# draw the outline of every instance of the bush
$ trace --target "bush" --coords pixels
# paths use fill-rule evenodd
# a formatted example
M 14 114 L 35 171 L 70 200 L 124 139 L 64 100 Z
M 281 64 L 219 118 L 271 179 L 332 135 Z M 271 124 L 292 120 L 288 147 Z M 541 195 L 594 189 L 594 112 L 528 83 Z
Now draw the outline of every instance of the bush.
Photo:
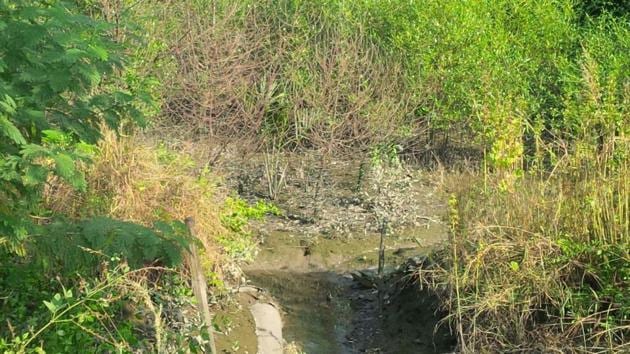
M 61 181 L 49 189 L 46 200 L 46 208 L 51 209 L 54 215 L 67 215 L 76 219 L 87 219 L 103 215 L 108 217 L 144 225 L 150 227 L 156 223 L 178 223 L 190 216 L 196 221 L 196 235 L 204 245 L 210 256 L 215 254 L 214 237 L 224 232 L 219 220 L 219 206 L 222 202 L 221 195 L 217 193 L 215 187 L 217 183 L 207 166 L 199 165 L 195 158 L 194 151 L 178 151 L 176 147 L 170 147 L 145 136 L 118 137 L 115 133 L 109 130 L 104 130 L 102 140 L 98 143 L 92 164 L 86 168 L 87 183 L 85 191 L 77 191 Z
M 97 209 L 109 205 L 109 194 L 92 193 L 87 212 L 71 214 L 83 220 L 69 220 L 63 215 L 53 214 L 42 201 L 42 196 L 61 198 L 56 192 L 66 191 L 66 195 L 85 195 L 94 191 L 84 173 L 103 132 L 123 132 L 122 123 L 141 123 L 152 104 L 152 97 L 144 91 L 146 82 L 125 71 L 124 45 L 120 45 L 117 28 L 82 14 L 73 2 L 28 0 L 15 2 L 0 0 L 0 265 L 0 352 L 72 352 L 80 348 L 90 351 L 168 351 L 182 347 L 184 341 L 193 351 L 196 341 L 180 336 L 181 332 L 166 330 L 162 320 L 162 306 L 174 308 L 173 299 L 191 302 L 182 294 L 171 294 L 158 286 L 179 284 L 171 290 L 182 290 L 182 278 L 163 276 L 171 270 L 160 268 L 142 268 L 145 264 L 178 265 L 191 237 L 183 224 L 175 220 L 145 220 L 148 227 L 103 217 Z M 143 317 L 154 322 L 147 325 L 128 318 L 124 307 L 133 304 Z M 154 284 L 146 284 L 157 274 L 164 275 Z M 79 201 L 63 200 L 67 209 Z M 158 294 L 169 301 L 154 302 L 154 297 Z M 112 270 L 108 268 L 112 262 L 121 263 Z M 171 334 L 178 338 L 170 337 L 168 346 L 164 342 Z M 195 328 L 195 337 L 203 332 Z M 176 342 L 180 347 L 170 348 Z
M 278 214 L 279 210 L 272 205 L 261 201 L 251 206 L 241 199 L 225 197 L 222 190 L 216 187 L 221 183 L 206 164 L 205 147 L 196 148 L 184 142 L 179 146 L 171 141 L 170 146 L 156 138 L 141 134 L 127 137 L 119 137 L 111 131 L 105 130 L 94 155 L 93 162 L 85 171 L 87 183 L 86 191 L 77 191 L 61 181 L 47 190 L 45 208 L 52 210 L 52 216 L 68 216 L 74 219 L 85 220 L 77 225 L 102 225 L 106 229 L 95 233 L 84 242 L 110 254 L 113 246 L 120 245 L 138 261 L 147 261 L 151 258 L 171 260 L 176 254 L 142 255 L 151 249 L 147 247 L 132 248 L 143 244 L 165 247 L 177 240 L 184 241 L 178 226 L 181 220 L 191 217 L 195 220 L 195 236 L 203 243 L 205 268 L 211 278 L 221 278 L 221 265 L 236 260 L 250 260 L 255 253 L 257 241 L 247 229 L 248 221 L 260 219 L 267 214 Z M 127 221 L 108 224 L 99 223 L 100 216 Z M 147 227 L 157 233 L 157 239 L 145 240 L 144 236 L 148 231 Z M 107 235 L 108 243 L 99 238 L 99 234 Z M 145 227 L 135 226 L 130 223 L 137 223 Z M 155 224 L 164 226 L 156 229 Z
M 458 332 L 461 350 L 473 352 L 482 350 L 503 351 L 598 351 L 627 352 L 630 321 L 630 255 L 629 202 L 628 177 L 629 126 L 627 121 L 628 71 L 627 43 L 627 24 L 606 17 L 593 23 L 585 33 L 581 60 L 564 73 L 570 77 L 564 80 L 564 123 L 556 127 L 554 141 L 535 140 L 537 147 L 545 157 L 538 162 L 552 164 L 551 168 L 531 169 L 508 190 L 503 188 L 502 177 L 495 174 L 480 176 L 470 188 L 455 188 L 451 213 L 452 238 L 442 268 L 429 277 L 436 289 L 441 289 L 453 323 Z
M 628 164 L 615 174 L 589 172 L 588 176 L 574 170 L 573 166 L 558 166 L 553 176 L 543 177 L 527 176 L 515 186 L 515 192 L 501 191 L 498 184 L 492 183 L 485 190 L 481 178 L 469 188 L 459 189 L 453 200 L 451 215 L 452 234 L 451 243 L 442 256 L 443 268 L 426 279 L 447 287 L 435 286 L 441 290 L 453 324 L 458 331 L 460 348 L 466 352 L 489 351 L 581 351 L 585 352 L 600 351 L 622 352 L 627 349 L 628 327 L 630 323 L 630 253 L 630 231 L 627 224 L 629 209 L 629 192 L 626 178 Z
M 207 333 L 193 308 L 192 294 L 182 275 L 170 269 L 158 267 L 148 267 L 132 270 L 118 258 L 100 258 L 101 274 L 97 277 L 84 277 L 73 275 L 62 278 L 48 278 L 36 264 L 12 261 L 0 257 L 3 267 L 0 271 L 0 284 L 3 289 L 11 289 L 13 295 L 3 298 L 0 304 L 0 320 L 7 325 L 0 328 L 0 351 L 4 353 L 40 353 L 44 352 L 67 353 L 76 352 L 76 348 L 97 352 L 173 352 L 202 353 L 207 340 Z M 182 320 L 184 312 L 188 318 Z
M 144 23 L 151 43 L 152 54 L 160 63 L 158 71 L 164 79 L 161 94 L 164 109 L 161 122 L 185 127 L 194 134 L 228 140 L 245 140 L 256 149 L 266 145 L 275 147 L 317 149 L 340 152 L 359 150 L 367 154 L 374 145 L 399 144 L 405 153 L 420 155 L 430 150 L 451 145 L 476 148 L 485 152 L 491 168 L 519 170 L 534 164 L 537 138 L 548 140 L 567 129 L 565 92 L 583 58 L 582 46 L 594 37 L 615 30 L 603 23 L 619 22 L 615 27 L 623 27 L 624 11 L 612 12 L 620 16 L 617 21 L 605 11 L 596 19 L 583 19 L 584 7 L 572 1 L 482 1 L 474 6 L 458 1 L 383 2 L 332 0 L 308 1 L 288 0 L 238 3 L 200 0 L 174 3 L 157 2 L 151 6 L 134 8 L 131 17 Z M 613 53 L 612 48 L 602 48 L 601 53 Z
M 21 243 L 34 229 L 30 214 L 36 214 L 44 184 L 51 173 L 65 180 L 79 190 L 85 188 L 84 176 L 77 168 L 77 162 L 87 160 L 90 146 L 98 140 L 102 122 L 116 129 L 125 117 L 141 122 L 141 116 L 135 108 L 136 98 L 131 92 L 111 84 L 116 72 L 122 69 L 120 49 L 111 39 L 106 24 L 78 14 L 71 4 L 63 2 L 22 1 L 18 3 L 0 0 L 0 133 L 3 137 L 0 141 L 0 242 L 14 251 L 23 252 Z
M 306 2 L 299 1 L 249 2 L 203 1 L 154 3 L 150 6 L 134 8 L 135 16 L 139 18 L 158 18 L 165 26 L 156 27 L 146 22 L 146 29 L 153 31 L 152 40 L 163 44 L 164 49 L 158 57 L 166 63 L 162 95 L 164 109 L 161 124 L 182 127 L 198 136 L 210 136 L 214 140 L 238 139 L 255 149 L 267 144 L 288 148 L 318 148 L 341 151 L 343 146 L 369 150 L 369 142 L 388 142 L 393 136 L 408 140 L 421 126 L 409 119 L 410 107 L 401 82 L 395 79 L 401 72 L 398 64 L 386 61 L 373 44 L 360 32 L 355 32 L 338 12 L 341 7 L 336 1 Z

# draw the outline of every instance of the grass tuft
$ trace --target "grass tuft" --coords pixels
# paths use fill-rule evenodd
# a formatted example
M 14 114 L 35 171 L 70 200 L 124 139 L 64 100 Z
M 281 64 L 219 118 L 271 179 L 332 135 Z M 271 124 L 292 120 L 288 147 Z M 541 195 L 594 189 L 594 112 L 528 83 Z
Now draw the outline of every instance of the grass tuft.
M 172 148 L 160 143 L 154 138 L 142 135 L 128 137 L 118 136 L 113 131 L 105 131 L 92 165 L 87 167 L 86 176 L 89 185 L 86 192 L 79 192 L 63 184 L 56 184 L 49 192 L 47 199 L 48 206 L 54 213 L 81 218 L 103 215 L 148 226 L 158 221 L 181 221 L 188 217 L 194 217 L 196 226 L 196 235 L 202 242 L 209 258 L 217 261 L 219 251 L 216 242 L 217 236 L 229 233 L 221 224 L 219 215 L 224 198 L 216 188 L 218 180 L 211 172 L 208 166 L 200 165 L 194 151 L 185 151 Z
M 620 163 L 602 158 L 596 163 L 584 164 L 585 160 L 565 156 L 551 173 L 541 174 L 531 173 L 516 182 L 512 191 L 506 191 L 496 177 L 485 178 L 479 172 L 446 181 L 451 191 L 451 240 L 448 250 L 442 251 L 442 267 L 425 272 L 425 281 L 441 291 L 459 339 L 461 349 L 466 352 L 556 351 L 561 352 L 621 352 L 630 350 L 630 184 L 627 160 Z M 457 182 L 472 180 L 469 185 Z

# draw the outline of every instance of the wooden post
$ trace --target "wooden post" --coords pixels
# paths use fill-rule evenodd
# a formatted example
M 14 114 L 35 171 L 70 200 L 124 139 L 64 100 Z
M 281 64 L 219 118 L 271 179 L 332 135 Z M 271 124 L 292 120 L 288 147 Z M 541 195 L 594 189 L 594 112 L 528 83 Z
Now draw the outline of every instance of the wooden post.
M 386 217 L 385 217 L 382 222 L 380 233 L 380 240 L 378 257 L 377 280 L 378 303 L 379 315 L 382 316 L 383 312 L 383 301 L 385 289 L 384 282 L 384 274 L 385 252 L 385 244 L 384 244 L 388 229 L 388 221 Z
M 191 283 L 193 292 L 197 301 L 198 310 L 202 315 L 204 322 L 208 328 L 209 342 L 209 348 L 211 354 L 217 354 L 216 346 L 213 334 L 212 317 L 210 311 L 208 302 L 207 285 L 199 259 L 196 243 L 192 241 L 190 248 L 191 255 L 189 264 L 191 273 Z M 191 235 L 196 239 L 196 235 L 194 229 L 195 223 L 193 217 L 188 217 L 185 221 Z

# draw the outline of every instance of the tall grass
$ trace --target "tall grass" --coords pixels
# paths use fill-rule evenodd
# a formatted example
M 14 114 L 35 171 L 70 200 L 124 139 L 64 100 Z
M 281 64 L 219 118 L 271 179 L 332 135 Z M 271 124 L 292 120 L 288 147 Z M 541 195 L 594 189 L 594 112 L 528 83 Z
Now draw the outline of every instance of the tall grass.
M 97 160 L 88 175 L 95 191 L 111 196 L 109 214 L 122 219 L 140 222 L 148 222 L 161 218 L 183 220 L 189 216 L 194 217 L 199 228 L 200 236 L 207 237 L 221 233 L 221 226 L 217 223 L 221 194 L 215 189 L 218 179 L 212 175 L 209 167 L 199 162 L 203 156 L 194 156 L 201 150 L 191 147 L 187 152 L 185 147 L 177 147 L 173 144 L 169 145 L 157 141 L 145 136 L 125 137 L 119 138 L 112 132 L 107 132 L 99 145 L 99 152 Z
M 132 136 L 119 136 L 113 131 L 105 130 L 96 152 L 93 163 L 87 167 L 86 174 L 88 185 L 86 192 L 79 192 L 63 184 L 54 184 L 48 192 L 47 207 L 57 214 L 81 218 L 104 215 L 121 220 L 129 221 L 144 225 L 150 225 L 158 221 L 180 221 L 192 216 L 196 222 L 196 235 L 203 242 L 210 263 L 218 261 L 220 256 L 216 239 L 229 233 L 222 225 L 219 216 L 224 197 L 216 187 L 218 180 L 208 168 L 199 162 L 204 160 L 203 149 L 183 146 L 167 145 L 149 137 L 140 134 Z
M 354 150 L 368 151 L 372 145 L 396 142 L 407 154 L 421 155 L 453 146 L 483 149 L 492 164 L 517 168 L 523 157 L 531 153 L 538 134 L 550 128 L 565 128 L 563 92 L 573 79 L 573 67 L 582 60 L 582 46 L 594 35 L 615 31 L 612 27 L 623 27 L 623 20 L 604 14 L 597 18 L 585 18 L 583 7 L 571 0 L 545 1 L 479 1 L 473 6 L 467 2 L 429 0 L 402 2 L 330 0 L 305 1 L 295 0 L 252 1 L 194 0 L 155 2 L 120 10 L 131 20 L 143 24 L 141 34 L 149 44 L 138 50 L 138 73 L 159 78 L 163 112 L 159 123 L 191 132 L 211 143 L 238 140 L 255 149 L 268 145 L 342 152 Z M 601 44 L 591 55 L 604 55 L 617 49 Z
M 148 65 L 144 72 L 160 77 L 162 84 L 163 114 L 156 124 L 164 126 L 177 126 L 210 143 L 238 140 L 255 149 L 268 145 L 297 149 L 303 148 L 342 151 L 352 148 L 369 149 L 368 145 L 393 140 L 410 140 L 424 131 L 424 124 L 412 117 L 414 108 L 409 104 L 412 95 L 398 78 L 403 75 L 401 64 L 386 57 L 365 31 L 356 30 L 340 11 L 343 2 L 331 1 L 248 1 L 240 2 L 200 0 L 192 1 L 151 2 L 150 6 L 133 8 L 135 19 L 153 19 L 147 26 L 148 41 L 165 46 L 156 57 L 163 65 L 156 68 Z
M 463 177 L 454 177 L 447 185 L 452 193 L 451 214 L 452 238 L 440 269 L 427 272 L 426 280 L 441 291 L 459 338 L 460 348 L 466 352 L 625 352 L 630 350 L 630 186 L 628 155 L 630 148 L 628 116 L 628 56 L 609 49 L 627 46 L 627 28 L 614 21 L 598 25 L 584 37 L 582 60 L 571 70 L 572 75 L 565 83 L 563 125 L 560 129 L 548 129 L 545 134 L 554 134 L 554 139 L 536 139 L 537 158 L 520 178 L 513 179 L 510 189 L 505 186 L 505 170 L 486 170 Z M 470 184 L 461 183 L 465 178 Z
M 553 175 L 528 176 L 517 182 L 513 193 L 502 190 L 498 182 L 484 186 L 482 175 L 466 176 L 474 182 L 464 189 L 459 178 L 450 184 L 456 201 L 450 217 L 455 221 L 448 253 L 443 254 L 444 267 L 432 280 L 441 283 L 446 306 L 450 309 L 451 319 L 458 329 L 461 348 L 468 352 L 549 351 L 608 351 L 621 352 L 628 349 L 628 337 L 630 333 L 630 199 L 627 161 L 615 171 L 577 169 L 568 155 L 557 165 Z

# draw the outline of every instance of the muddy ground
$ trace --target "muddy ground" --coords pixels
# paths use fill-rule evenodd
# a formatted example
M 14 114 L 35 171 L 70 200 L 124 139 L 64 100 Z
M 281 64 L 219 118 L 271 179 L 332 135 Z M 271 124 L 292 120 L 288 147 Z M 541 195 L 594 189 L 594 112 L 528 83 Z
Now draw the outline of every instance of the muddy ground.
M 416 170 L 396 168 L 366 170 L 362 162 L 334 161 L 319 170 L 302 161 L 298 163 L 278 164 L 285 175 L 285 183 L 273 201 L 284 211 L 284 217 L 273 217 L 252 227 L 260 240 L 260 251 L 255 261 L 242 266 L 248 284 L 261 290 L 257 293 L 240 293 L 235 296 L 235 306 L 216 316 L 231 329 L 217 339 L 223 353 L 256 353 L 255 324 L 247 308 L 256 302 L 265 301 L 277 306 L 282 316 L 286 353 L 443 353 L 452 351 L 453 341 L 446 326 L 435 329 L 440 317 L 435 299 L 429 294 L 421 291 L 414 270 L 427 262 L 426 255 L 445 241 L 447 233 L 444 224 L 444 205 L 430 176 Z M 268 177 L 264 167 L 249 160 L 250 165 L 244 164 L 232 172 L 230 181 L 245 199 L 269 198 Z M 383 231 L 385 235 L 385 275 L 381 278 L 377 273 L 379 239 Z

